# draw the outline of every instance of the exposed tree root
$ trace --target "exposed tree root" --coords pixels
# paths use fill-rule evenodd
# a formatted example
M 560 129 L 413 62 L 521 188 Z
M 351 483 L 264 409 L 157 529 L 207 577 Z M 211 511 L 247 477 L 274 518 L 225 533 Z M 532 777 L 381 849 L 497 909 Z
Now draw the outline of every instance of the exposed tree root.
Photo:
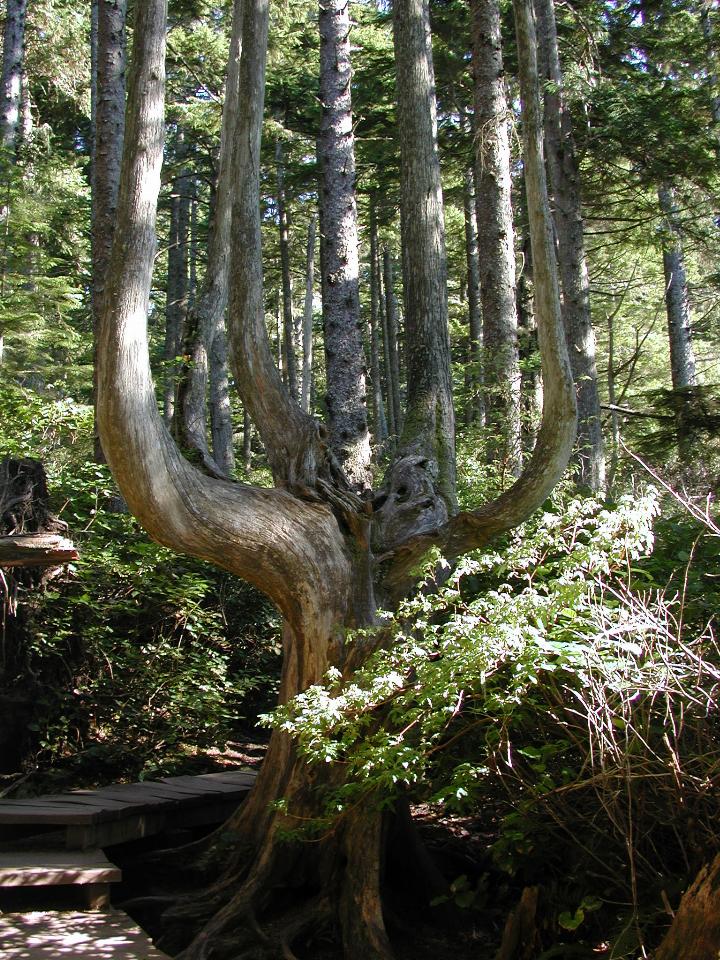
M 177 953 L 178 960 L 296 960 L 304 944 L 319 934 L 329 935 L 341 941 L 345 960 L 392 960 L 393 954 L 384 924 L 381 897 L 383 816 L 369 804 L 368 808 L 347 814 L 330 834 L 314 842 L 288 839 L 287 830 L 297 827 L 297 818 L 275 811 L 275 819 L 249 866 L 238 864 L 233 854 L 218 880 L 202 896 L 183 897 L 162 915 L 164 932 L 157 945 L 168 953 Z M 303 772 L 303 787 L 295 792 L 295 809 L 301 809 L 305 820 L 316 809 L 317 795 L 312 799 L 312 811 L 306 798 L 307 771 Z

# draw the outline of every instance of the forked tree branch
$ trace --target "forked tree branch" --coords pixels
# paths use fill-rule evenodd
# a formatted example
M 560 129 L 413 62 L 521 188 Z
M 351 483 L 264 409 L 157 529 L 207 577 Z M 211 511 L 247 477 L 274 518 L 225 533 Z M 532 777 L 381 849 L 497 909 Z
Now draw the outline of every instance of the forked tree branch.
M 262 437 L 276 484 L 295 490 L 314 490 L 319 462 L 321 458 L 317 421 L 303 412 L 285 388 L 271 352 L 265 321 L 260 214 L 260 152 L 263 116 L 269 9 L 269 0 L 246 0 L 240 80 L 244 103 L 236 125 L 233 158 L 236 195 L 233 206 L 228 329 L 231 361 L 243 401 Z
M 321 504 L 303 502 L 282 490 L 269 490 L 215 480 L 201 473 L 183 458 L 159 416 L 149 362 L 147 320 L 155 247 L 155 226 L 164 140 L 164 73 L 167 0 L 148 0 L 138 6 L 117 220 L 102 320 L 98 357 L 98 417 L 103 445 L 111 468 L 130 509 L 154 539 L 174 549 L 210 561 L 253 583 L 277 604 L 291 624 L 297 624 L 311 607 L 333 609 L 347 592 L 348 562 L 333 514 Z M 261 269 L 252 262 L 252 251 L 236 248 L 249 270 Z M 267 8 L 267 0 L 250 0 L 251 10 Z M 254 353 L 246 363 L 252 368 Z
M 576 433 L 577 415 L 574 384 L 565 340 L 543 154 L 543 132 L 538 80 L 534 18 L 529 0 L 514 0 L 520 72 L 525 178 L 534 272 L 534 292 L 544 389 L 542 424 L 532 456 L 518 480 L 498 498 L 474 511 L 459 513 L 438 531 L 417 536 L 396 547 L 387 559 L 389 586 L 401 590 L 407 585 L 410 571 L 430 547 L 437 546 L 446 557 L 453 558 L 487 543 L 496 536 L 524 522 L 543 503 L 564 473 L 572 451 Z

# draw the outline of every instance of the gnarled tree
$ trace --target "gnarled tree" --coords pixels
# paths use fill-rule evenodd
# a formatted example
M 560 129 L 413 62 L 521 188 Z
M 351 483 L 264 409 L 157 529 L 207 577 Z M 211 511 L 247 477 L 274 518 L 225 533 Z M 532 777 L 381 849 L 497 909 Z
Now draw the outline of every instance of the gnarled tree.
M 327 445 L 327 430 L 303 411 L 285 390 L 272 356 L 265 325 L 259 209 L 259 164 L 269 0 L 246 0 L 241 73 L 243 104 L 236 130 L 229 320 L 230 349 L 236 381 L 265 445 L 276 488 L 262 489 L 212 478 L 185 461 L 159 416 L 149 367 L 146 325 L 155 246 L 154 227 L 162 161 L 166 0 L 149 0 L 138 7 L 117 228 L 102 326 L 98 407 L 104 450 L 130 508 L 151 535 L 172 548 L 208 560 L 253 583 L 277 605 L 284 618 L 283 701 L 322 678 L 331 666 L 348 677 L 372 650 L 374 639 L 346 643 L 346 630 L 375 624 L 378 603 L 391 607 L 412 584 L 412 571 L 430 546 L 438 546 L 452 558 L 521 522 L 544 500 L 565 469 L 575 434 L 574 393 L 560 318 L 546 201 L 540 185 L 527 192 L 534 215 L 537 305 L 546 388 L 544 422 L 533 457 L 510 491 L 478 511 L 456 512 L 451 437 L 437 437 L 446 426 L 449 350 L 428 371 L 421 370 L 422 343 L 412 362 L 408 415 L 398 457 L 382 490 L 371 501 L 357 498 Z M 312 845 L 289 839 L 296 827 L 317 815 L 318 789 L 344 777 L 340 766 L 310 767 L 298 757 L 286 733 L 275 731 L 253 793 L 226 827 L 221 843 L 210 842 L 198 863 L 212 879 L 205 892 L 169 911 L 170 926 L 185 959 L 230 957 L 266 960 L 292 955 L 292 944 L 320 923 L 339 929 L 347 960 L 388 960 L 392 955 L 381 903 L 383 815 L 368 799 Z M 433 252 L 442 259 L 442 231 L 432 104 L 432 71 L 427 0 L 397 0 L 395 7 L 399 97 L 408 125 L 400 135 L 432 166 L 419 184 L 403 176 L 404 269 L 407 282 L 429 272 L 425 259 Z M 405 302 L 416 341 L 446 342 L 442 276 L 417 284 Z M 542 184 L 542 156 L 529 152 L 526 171 Z

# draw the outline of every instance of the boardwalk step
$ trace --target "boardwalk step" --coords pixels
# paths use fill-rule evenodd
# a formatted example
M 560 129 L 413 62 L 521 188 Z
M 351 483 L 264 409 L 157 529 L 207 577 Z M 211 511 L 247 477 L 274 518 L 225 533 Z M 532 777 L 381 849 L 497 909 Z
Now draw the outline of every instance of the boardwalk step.
M 122 872 L 118 867 L 109 861 L 101 850 L 79 851 L 30 851 L 0 852 L 0 887 L 19 887 L 81 884 L 86 885 L 105 884 L 119 882 L 122 878 Z

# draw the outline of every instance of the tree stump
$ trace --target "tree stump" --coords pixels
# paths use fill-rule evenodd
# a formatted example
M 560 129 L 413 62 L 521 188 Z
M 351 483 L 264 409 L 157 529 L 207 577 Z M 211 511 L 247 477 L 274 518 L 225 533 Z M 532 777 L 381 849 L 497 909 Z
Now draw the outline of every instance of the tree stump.
M 0 462 L 0 773 L 10 773 L 18 770 L 33 735 L 29 730 L 37 705 L 37 679 L 29 665 L 28 652 L 33 631 L 34 604 L 29 601 L 32 595 L 65 564 L 77 557 L 77 550 L 65 536 L 67 525 L 50 512 L 46 473 L 41 462 L 30 458 L 16 459 L 6 458 Z
M 720 853 L 712 862 L 703 867 L 692 884 L 683 896 L 678 910 L 667 934 L 654 955 L 654 960 L 715 960 L 720 954 Z

